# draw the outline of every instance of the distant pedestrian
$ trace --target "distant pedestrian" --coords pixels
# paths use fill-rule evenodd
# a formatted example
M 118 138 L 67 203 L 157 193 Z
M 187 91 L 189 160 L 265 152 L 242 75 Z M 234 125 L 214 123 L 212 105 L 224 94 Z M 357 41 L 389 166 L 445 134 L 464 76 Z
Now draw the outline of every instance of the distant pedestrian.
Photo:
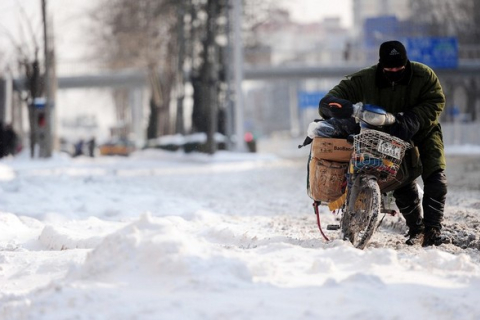
M 87 143 L 89 155 L 90 157 L 94 157 L 95 148 L 96 146 L 95 137 L 92 137 Z
M 12 126 L 12 125 L 9 124 L 5 126 L 5 129 L 3 133 L 4 143 L 4 155 L 6 156 L 11 155 L 15 155 L 17 152 L 17 141 L 18 143 L 17 135 L 14 130 Z
M 85 140 L 81 139 L 75 144 L 74 149 L 74 153 L 73 157 L 77 157 L 83 155 L 84 141 Z
M 4 127 L 2 122 L 0 122 L 0 158 L 2 158 L 5 154 L 5 134 Z

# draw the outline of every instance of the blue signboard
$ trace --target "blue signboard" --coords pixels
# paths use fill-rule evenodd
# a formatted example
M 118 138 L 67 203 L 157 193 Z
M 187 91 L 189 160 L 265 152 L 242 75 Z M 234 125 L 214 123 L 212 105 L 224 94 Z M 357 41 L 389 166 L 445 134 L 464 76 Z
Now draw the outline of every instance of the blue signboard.
M 323 92 L 319 91 L 313 92 L 299 91 L 298 94 L 298 102 L 299 108 L 303 109 L 308 108 L 318 108 L 319 103 L 320 99 L 321 99 L 325 96 L 326 92 Z
M 411 61 L 415 61 L 423 63 L 433 68 L 454 68 L 458 67 L 458 43 L 456 37 L 423 37 L 419 38 L 406 38 L 405 44 L 408 56 Z

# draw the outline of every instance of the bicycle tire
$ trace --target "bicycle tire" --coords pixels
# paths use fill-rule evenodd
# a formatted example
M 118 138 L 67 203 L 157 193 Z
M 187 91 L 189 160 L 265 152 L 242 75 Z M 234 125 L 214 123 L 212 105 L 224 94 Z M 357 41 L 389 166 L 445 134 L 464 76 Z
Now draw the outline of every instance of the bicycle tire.
M 377 221 L 381 208 L 381 195 L 379 186 L 376 179 L 370 176 L 359 176 L 355 181 L 350 192 L 348 199 L 347 208 L 342 217 L 342 227 L 343 239 L 351 242 L 357 249 L 364 249 L 368 244 L 376 228 Z

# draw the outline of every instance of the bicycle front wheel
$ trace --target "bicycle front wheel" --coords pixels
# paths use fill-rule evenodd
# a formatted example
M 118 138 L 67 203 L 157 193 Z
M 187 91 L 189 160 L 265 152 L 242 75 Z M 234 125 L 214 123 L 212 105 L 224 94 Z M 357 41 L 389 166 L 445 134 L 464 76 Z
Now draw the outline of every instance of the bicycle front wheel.
M 359 176 L 353 184 L 348 200 L 347 209 L 342 218 L 342 230 L 344 240 L 348 240 L 357 248 L 364 249 L 370 240 L 377 226 L 377 221 L 381 207 L 381 195 L 379 186 L 375 177 Z

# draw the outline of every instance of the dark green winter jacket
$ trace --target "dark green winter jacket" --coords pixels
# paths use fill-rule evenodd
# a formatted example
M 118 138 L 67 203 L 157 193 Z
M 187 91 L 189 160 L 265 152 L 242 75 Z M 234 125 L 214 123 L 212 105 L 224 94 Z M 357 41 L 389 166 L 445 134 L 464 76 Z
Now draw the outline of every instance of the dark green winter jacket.
M 376 65 L 359 71 L 353 74 L 349 75 L 336 86 L 329 91 L 328 95 L 348 100 L 354 103 L 359 102 L 381 106 L 393 114 L 404 111 L 411 110 L 416 114 L 420 124 L 420 130 L 412 139 L 419 148 L 424 171 L 422 175 L 425 179 L 432 173 L 440 169 L 445 169 L 446 165 L 444 152 L 443 139 L 439 122 L 439 118 L 445 106 L 445 97 L 439 81 L 432 69 L 423 64 L 409 61 L 406 67 L 406 76 L 397 84 L 388 83 L 382 75 L 382 69 Z

